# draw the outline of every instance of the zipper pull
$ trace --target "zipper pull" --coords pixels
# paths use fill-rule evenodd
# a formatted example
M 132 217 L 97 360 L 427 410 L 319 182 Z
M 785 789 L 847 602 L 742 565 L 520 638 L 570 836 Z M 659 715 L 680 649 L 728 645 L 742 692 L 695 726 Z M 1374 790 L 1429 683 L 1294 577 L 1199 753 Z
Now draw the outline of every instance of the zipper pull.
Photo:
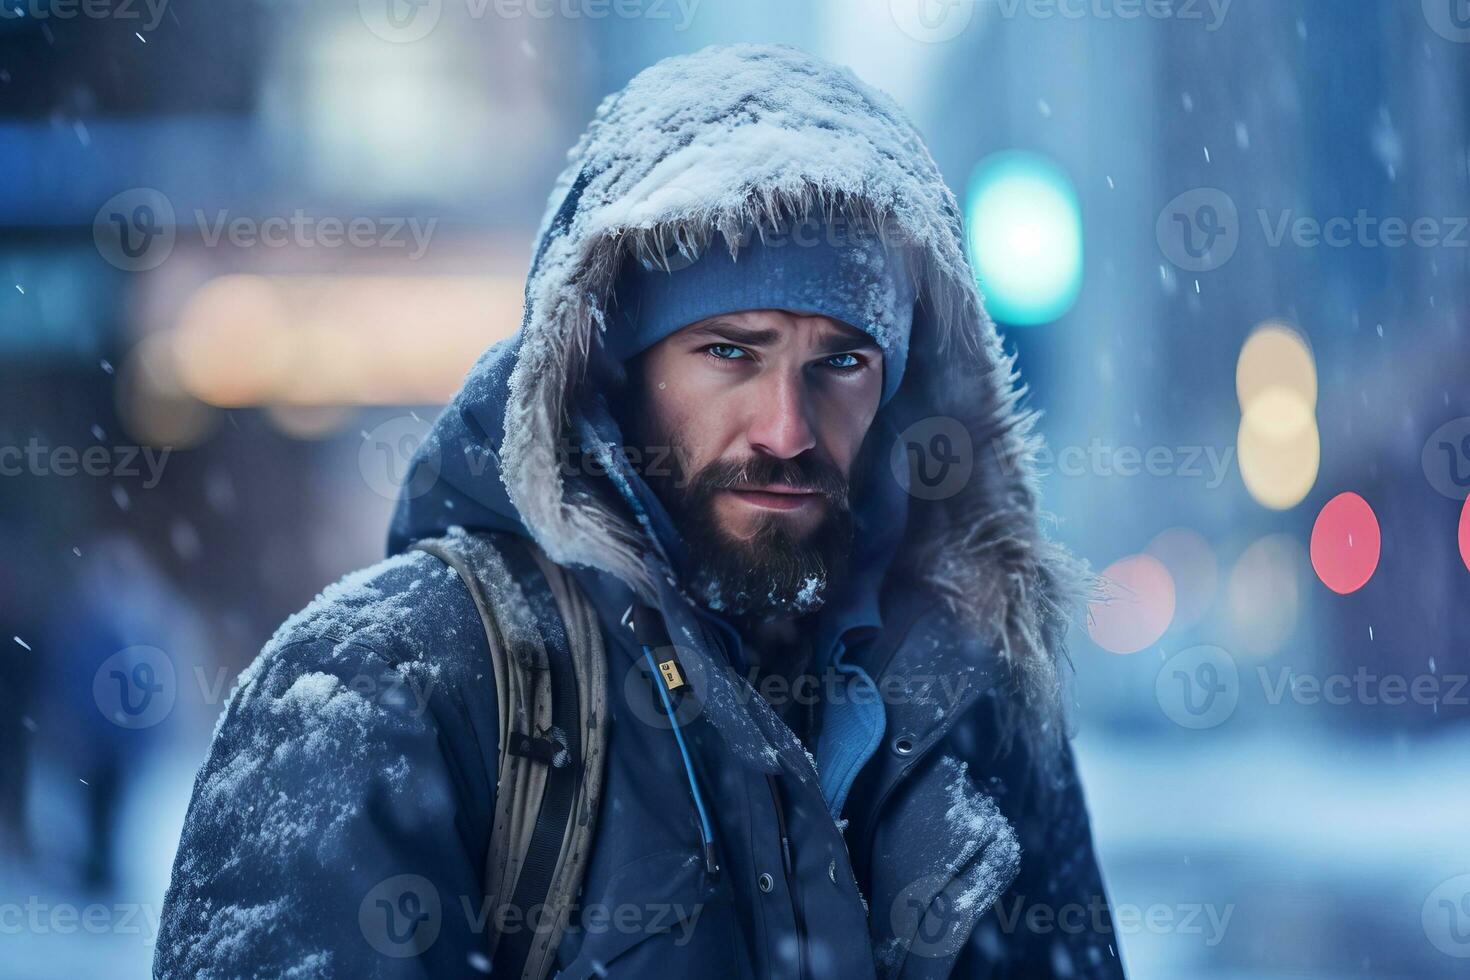
M 658 662 L 659 671 L 667 689 L 671 691 L 676 691 L 688 685 L 681 672 L 677 659 L 671 653 L 668 658 Z

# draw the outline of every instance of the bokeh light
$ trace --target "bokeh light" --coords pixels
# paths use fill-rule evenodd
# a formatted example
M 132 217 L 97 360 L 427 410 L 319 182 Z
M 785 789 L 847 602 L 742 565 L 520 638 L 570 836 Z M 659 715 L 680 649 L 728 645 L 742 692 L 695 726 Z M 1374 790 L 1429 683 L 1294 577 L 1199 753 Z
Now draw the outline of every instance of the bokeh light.
M 1370 505 L 1358 493 L 1345 492 L 1331 499 L 1320 511 L 1313 528 L 1310 545 L 1311 563 L 1318 577 L 1329 589 L 1340 594 L 1348 594 L 1358 590 L 1370 580 L 1379 562 L 1381 541 L 1378 521 Z
M 1295 394 L 1309 410 L 1315 410 L 1318 392 L 1317 374 L 1313 355 L 1306 340 L 1300 333 L 1281 321 L 1266 321 L 1254 331 L 1243 346 L 1238 359 L 1236 377 L 1237 396 L 1243 412 L 1263 392 L 1272 388 L 1283 388 Z
M 521 319 L 521 287 L 510 277 L 457 275 L 415 276 L 267 276 L 225 275 L 203 284 L 184 307 L 177 326 L 166 334 L 174 348 L 181 387 L 198 400 L 218 407 L 403 405 L 443 403 L 456 392 L 466 370 L 487 347 L 511 334 Z
M 1169 571 L 1161 561 L 1151 555 L 1139 554 L 1122 558 L 1110 565 L 1101 573 L 1104 596 L 1090 603 L 1088 628 L 1091 638 L 1102 648 L 1117 654 L 1135 653 L 1152 645 L 1162 637 L 1172 623 L 1176 602 L 1175 584 Z
M 144 337 L 124 359 L 120 368 L 115 398 L 119 417 L 128 434 L 141 445 L 182 449 L 194 448 L 209 437 L 219 424 L 218 410 L 200 401 L 184 389 L 181 383 L 175 349 L 167 333 L 155 332 Z
M 1458 543 L 1461 556 L 1467 568 L 1470 569 L 1470 497 L 1467 497 L 1460 518 L 1458 530 Z
M 1016 150 L 990 155 L 977 165 L 968 184 L 967 219 L 969 255 L 992 317 L 1003 323 L 1018 325 L 1042 324 L 1054 320 L 1071 308 L 1080 290 L 1083 270 L 1083 246 L 1080 206 L 1071 180 L 1059 166 L 1044 156 Z
M 1300 544 L 1285 535 L 1269 535 L 1254 542 L 1244 551 L 1231 570 L 1227 586 L 1226 602 L 1237 647 L 1243 651 L 1263 656 L 1275 653 L 1283 647 L 1295 629 L 1299 618 L 1300 594 L 1299 571 L 1304 558 Z
M 1286 510 L 1302 502 L 1315 483 L 1320 463 L 1320 435 L 1316 419 L 1318 384 L 1314 358 L 1304 336 L 1285 323 L 1269 320 L 1258 327 L 1244 343 L 1236 365 L 1236 387 L 1242 415 L 1237 440 L 1237 455 L 1243 483 L 1254 500 L 1271 509 Z
M 1208 611 L 1214 600 L 1218 588 L 1219 570 L 1214 550 L 1202 535 L 1190 528 L 1176 527 L 1165 530 L 1155 537 L 1145 549 L 1145 554 L 1155 557 L 1165 565 L 1174 581 L 1176 601 L 1173 626 L 1186 627 L 1197 623 Z
M 1320 462 L 1320 439 L 1314 415 L 1294 394 L 1283 388 L 1270 388 L 1257 396 L 1242 415 L 1237 442 L 1237 454 L 1242 480 L 1254 499 L 1271 509 L 1284 510 L 1295 506 L 1310 492 L 1318 474 Z

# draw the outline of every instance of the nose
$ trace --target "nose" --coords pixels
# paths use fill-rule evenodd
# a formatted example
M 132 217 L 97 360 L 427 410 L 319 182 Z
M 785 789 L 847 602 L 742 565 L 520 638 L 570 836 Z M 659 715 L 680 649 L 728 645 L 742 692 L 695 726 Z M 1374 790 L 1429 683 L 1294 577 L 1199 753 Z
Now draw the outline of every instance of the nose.
M 809 416 L 811 408 L 805 386 L 797 378 L 773 377 L 756 392 L 746 438 L 752 449 L 782 459 L 793 458 L 816 446 L 815 432 Z

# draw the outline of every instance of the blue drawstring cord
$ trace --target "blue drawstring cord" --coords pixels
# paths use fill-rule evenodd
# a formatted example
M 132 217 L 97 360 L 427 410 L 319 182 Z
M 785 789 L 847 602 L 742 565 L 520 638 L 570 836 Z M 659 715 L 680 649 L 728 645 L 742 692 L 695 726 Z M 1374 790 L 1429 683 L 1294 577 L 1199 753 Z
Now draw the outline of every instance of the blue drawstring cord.
M 670 720 L 682 759 L 687 779 L 700 821 L 707 870 L 712 874 L 719 870 L 714 843 L 713 831 L 695 775 L 691 757 L 671 700 L 651 650 L 647 645 L 643 645 L 642 650 L 652 673 L 654 686 L 658 691 L 665 710 Z

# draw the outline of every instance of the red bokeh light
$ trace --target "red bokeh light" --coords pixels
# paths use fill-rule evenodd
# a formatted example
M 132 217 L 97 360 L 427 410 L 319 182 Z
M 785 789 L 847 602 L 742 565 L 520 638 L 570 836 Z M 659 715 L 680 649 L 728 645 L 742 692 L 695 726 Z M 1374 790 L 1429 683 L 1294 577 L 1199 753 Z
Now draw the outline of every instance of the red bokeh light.
M 1311 535 L 1310 554 L 1312 565 L 1318 577 L 1329 589 L 1340 594 L 1349 594 L 1359 589 L 1369 581 L 1378 565 L 1381 549 L 1380 527 L 1374 511 L 1364 498 L 1353 492 L 1344 492 L 1330 500 L 1319 513 Z
M 1468 569 L 1470 569 L 1470 497 L 1467 498 L 1461 514 L 1458 530 L 1458 541 L 1460 554 Z

